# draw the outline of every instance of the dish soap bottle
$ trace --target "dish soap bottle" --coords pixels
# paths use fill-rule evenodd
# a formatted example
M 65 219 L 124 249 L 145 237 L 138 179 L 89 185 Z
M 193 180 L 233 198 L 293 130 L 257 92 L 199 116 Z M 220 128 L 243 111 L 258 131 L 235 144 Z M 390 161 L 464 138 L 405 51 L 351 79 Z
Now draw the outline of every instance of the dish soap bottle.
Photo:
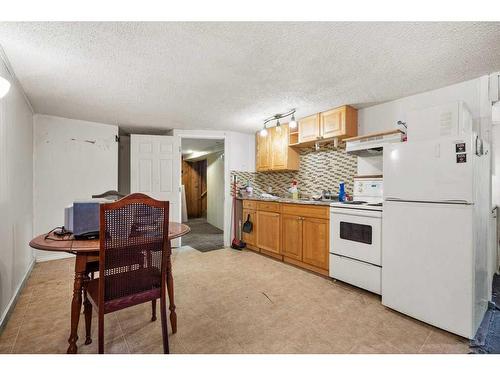
M 294 179 L 292 182 L 292 185 L 289 191 L 292 195 L 292 199 L 294 200 L 298 200 L 299 198 L 297 183 L 296 179 L 295 181 Z
M 344 202 L 345 200 L 345 184 L 344 182 L 340 182 L 339 187 L 339 192 L 338 196 L 339 202 Z

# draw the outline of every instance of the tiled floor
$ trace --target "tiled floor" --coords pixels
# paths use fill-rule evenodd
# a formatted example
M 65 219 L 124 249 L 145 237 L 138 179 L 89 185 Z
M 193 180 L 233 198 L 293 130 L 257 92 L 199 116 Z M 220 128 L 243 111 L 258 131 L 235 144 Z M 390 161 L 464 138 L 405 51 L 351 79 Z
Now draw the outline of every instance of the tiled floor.
M 379 297 L 350 286 L 321 277 L 248 251 L 241 252 L 225 249 L 204 253 L 185 247 L 174 251 L 173 263 L 178 321 L 178 333 L 169 336 L 172 353 L 469 353 L 467 340 L 434 328 L 383 307 Z M 69 313 L 72 284 L 73 259 L 37 264 L 0 338 L 0 353 L 65 353 L 69 329 Z M 105 328 L 105 353 L 162 353 L 160 321 L 150 322 L 150 303 L 106 315 Z M 97 353 L 97 325 L 94 313 L 93 328 L 93 343 L 88 346 L 83 345 L 84 329 L 83 314 L 80 321 L 78 347 L 80 353 Z

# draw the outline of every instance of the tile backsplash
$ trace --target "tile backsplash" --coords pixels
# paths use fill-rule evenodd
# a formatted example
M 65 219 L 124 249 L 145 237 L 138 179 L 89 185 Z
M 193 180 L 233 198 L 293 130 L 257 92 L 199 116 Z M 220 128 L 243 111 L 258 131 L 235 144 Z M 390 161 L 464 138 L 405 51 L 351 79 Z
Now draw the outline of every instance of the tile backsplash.
M 254 194 L 260 194 L 266 192 L 271 188 L 273 194 L 281 196 L 287 196 L 289 187 L 294 179 L 298 182 L 298 186 L 300 193 L 308 196 L 319 193 L 323 190 L 330 190 L 336 194 L 338 193 L 339 183 L 343 181 L 346 186 L 346 191 L 351 195 L 353 190 L 353 178 L 357 172 L 357 157 L 346 153 L 344 143 L 335 149 L 332 144 L 325 144 L 317 151 L 308 148 L 300 150 L 300 165 L 298 171 L 270 172 L 249 172 L 231 171 L 231 182 L 237 175 L 238 184 L 245 184 L 248 179 L 254 190 Z

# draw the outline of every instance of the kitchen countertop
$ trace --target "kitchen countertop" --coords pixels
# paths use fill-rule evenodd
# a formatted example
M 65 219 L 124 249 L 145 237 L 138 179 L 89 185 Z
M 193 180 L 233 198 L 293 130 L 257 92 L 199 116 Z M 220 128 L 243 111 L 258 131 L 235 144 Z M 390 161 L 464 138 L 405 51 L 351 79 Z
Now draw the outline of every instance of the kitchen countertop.
M 314 205 L 329 206 L 329 205 L 334 202 L 338 202 L 336 200 L 326 201 L 304 200 L 298 199 L 300 200 L 296 200 L 289 198 L 275 198 L 277 199 L 271 198 L 264 198 L 252 196 L 253 197 L 237 197 L 237 199 L 242 200 L 250 200 L 270 202 L 284 203 L 295 204 Z

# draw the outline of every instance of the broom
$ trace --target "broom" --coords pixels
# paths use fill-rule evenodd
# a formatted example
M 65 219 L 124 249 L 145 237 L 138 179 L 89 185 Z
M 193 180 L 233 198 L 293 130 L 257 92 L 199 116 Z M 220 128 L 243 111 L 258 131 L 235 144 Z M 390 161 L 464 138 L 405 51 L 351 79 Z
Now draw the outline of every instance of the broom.
M 245 246 L 246 248 L 246 243 L 238 239 L 237 238 L 237 227 L 236 200 L 237 188 L 236 181 L 237 177 L 235 175 L 234 177 L 232 191 L 233 189 L 233 199 L 232 210 L 233 216 L 232 214 L 233 222 L 233 239 L 231 244 L 231 248 L 238 250 L 242 250 Z

